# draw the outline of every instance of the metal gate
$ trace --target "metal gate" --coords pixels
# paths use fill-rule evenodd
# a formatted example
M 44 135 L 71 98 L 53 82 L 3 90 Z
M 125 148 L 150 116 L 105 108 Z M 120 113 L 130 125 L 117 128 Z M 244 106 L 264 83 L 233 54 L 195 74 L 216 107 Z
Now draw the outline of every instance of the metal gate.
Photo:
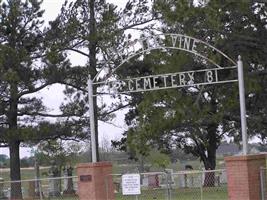
M 198 171 L 184 171 L 173 173 L 172 170 L 169 170 L 164 172 L 140 173 L 141 194 L 137 195 L 122 195 L 122 178 L 123 174 L 113 174 L 109 177 L 106 177 L 106 191 L 110 191 L 109 187 L 113 187 L 115 195 L 115 200 L 179 200 L 215 200 L 213 199 L 228 200 L 227 187 L 226 170 Z M 107 194 L 107 200 L 111 200 L 110 194 Z M 112 177 L 112 182 L 108 181 Z M 108 184 L 113 182 L 113 186 Z

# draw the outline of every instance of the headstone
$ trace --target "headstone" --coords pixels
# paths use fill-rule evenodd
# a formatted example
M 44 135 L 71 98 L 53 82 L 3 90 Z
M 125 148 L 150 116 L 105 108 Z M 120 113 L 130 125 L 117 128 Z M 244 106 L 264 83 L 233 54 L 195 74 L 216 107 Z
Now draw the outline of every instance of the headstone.
M 64 187 L 63 194 L 67 194 L 70 195 L 75 194 L 75 191 L 73 185 L 72 173 L 73 169 L 70 165 L 67 165 L 64 169 Z
M 224 172 L 223 170 L 220 176 L 220 183 L 223 184 L 227 184 L 227 176 L 226 169 Z
M 35 166 L 34 164 L 35 172 L 35 180 L 36 178 L 35 185 L 35 195 L 36 197 L 40 197 L 41 195 L 43 196 L 41 188 L 40 173 L 39 163 L 38 162 L 36 158 L 35 161 Z
M 178 175 L 178 187 L 183 188 L 187 187 L 186 186 L 186 183 L 185 174 L 182 173 Z
M 142 179 L 142 185 L 143 187 L 147 187 L 148 185 L 148 176 L 146 174 Z
M 187 173 L 186 184 L 186 186 L 190 188 L 197 187 L 196 180 L 197 179 L 194 173 Z
M 170 188 L 172 185 L 172 184 L 176 183 L 174 181 L 173 173 L 173 169 L 165 169 L 166 175 L 166 184 L 168 184 Z
M 154 175 L 149 175 L 148 178 L 148 186 L 152 188 L 158 188 L 159 186 L 159 178 L 157 174 L 152 174 Z
M 194 174 L 193 174 L 189 172 L 193 170 L 193 167 L 190 165 L 185 165 L 185 170 L 186 170 L 184 175 L 184 179 L 185 187 L 189 187 L 190 188 L 194 187 Z
M 35 197 L 35 181 L 29 181 L 28 184 L 29 182 L 28 189 L 28 194 L 27 198 L 30 199 L 34 199 Z
M 56 165 L 54 161 L 50 164 L 52 164 L 49 170 L 49 196 L 52 197 L 56 197 L 60 196 L 60 178 L 59 180 L 60 173 L 57 166 Z
M 4 179 L 2 178 L 0 178 L 0 199 L 9 199 L 5 196 L 4 189 Z

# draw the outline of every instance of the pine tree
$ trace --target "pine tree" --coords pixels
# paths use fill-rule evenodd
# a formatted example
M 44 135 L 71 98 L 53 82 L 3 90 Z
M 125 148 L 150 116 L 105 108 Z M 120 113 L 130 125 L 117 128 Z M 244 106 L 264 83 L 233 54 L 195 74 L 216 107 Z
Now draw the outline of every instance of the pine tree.
M 237 141 L 241 141 L 239 113 L 238 90 L 237 85 L 231 85 L 196 87 L 188 89 L 153 92 L 132 98 L 133 106 L 126 118 L 127 122 L 131 128 L 125 133 L 125 137 L 118 143 L 123 149 L 130 148 L 141 153 L 155 146 L 164 150 L 168 150 L 174 145 L 200 158 L 203 162 L 206 169 L 216 169 L 216 150 L 225 135 L 234 137 Z M 241 53 L 245 64 L 246 86 L 246 94 L 248 105 L 249 121 L 249 132 L 258 132 L 259 128 L 265 127 L 265 110 L 263 97 L 267 88 L 263 84 L 266 79 L 265 73 L 266 69 L 266 44 L 266 5 L 262 3 L 241 1 L 229 2 L 210 1 L 197 5 L 190 1 L 158 1 L 154 2 L 154 8 L 162 18 L 162 32 L 186 34 L 204 41 L 216 47 L 231 57 L 236 58 Z M 167 70 L 171 72 L 176 72 L 211 67 L 204 62 L 200 62 L 191 55 L 191 60 L 188 55 L 181 52 L 172 52 L 165 50 L 165 56 L 163 53 L 151 54 L 149 60 L 153 66 L 151 70 L 154 74 Z M 212 53 L 211 55 L 220 66 L 227 67 L 225 60 Z M 205 180 L 205 185 L 213 185 L 215 179 L 211 178 L 210 182 Z M 261 74 L 261 79 L 257 79 L 257 74 Z M 250 126 L 250 122 L 259 127 Z M 255 109 L 262 112 L 256 114 Z M 259 103 L 257 108 L 255 101 Z M 256 79 L 252 78 L 253 74 Z
M 65 126 L 64 122 L 52 124 L 42 117 L 57 117 L 48 113 L 46 107 L 44 106 L 41 98 L 37 98 L 35 94 L 50 85 L 61 82 L 64 78 L 64 73 L 70 65 L 64 54 L 57 52 L 57 54 L 51 53 L 53 51 L 47 47 L 47 36 L 43 24 L 42 16 L 44 11 L 40 9 L 41 1 L 35 0 L 27 1 L 16 0 L 0 1 L 0 92 L 0 137 L 1 147 L 9 147 L 10 157 L 10 177 L 12 181 L 21 180 L 19 150 L 21 143 L 32 142 L 37 142 L 48 138 L 71 137 L 73 132 L 71 125 Z M 21 182 L 11 183 L 11 199 L 22 199 Z
M 90 74 L 92 80 L 98 73 L 101 68 L 105 66 L 109 73 L 118 63 L 120 58 L 115 52 L 119 49 L 127 46 L 128 39 L 131 38 L 131 33 L 124 33 L 136 28 L 145 29 L 147 24 L 156 19 L 149 7 L 148 1 L 140 0 L 131 0 L 127 2 L 125 8 L 119 9 L 114 4 L 108 3 L 104 0 L 78 0 L 69 4 L 66 2 L 63 6 L 60 14 L 55 21 L 51 22 L 51 27 L 53 27 L 49 33 L 53 44 L 52 47 L 56 49 L 60 49 L 66 52 L 74 52 L 86 57 L 87 61 L 86 66 L 73 66 L 72 70 L 76 69 L 82 73 L 76 73 L 64 82 L 68 86 L 65 91 L 71 103 L 62 106 L 62 112 L 71 112 L 78 109 L 84 116 L 88 111 L 88 107 L 85 103 L 87 100 L 87 81 Z M 101 108 L 97 108 L 97 98 L 94 96 L 94 113 L 99 119 L 95 120 L 96 134 L 96 146 L 98 147 L 98 120 L 106 121 L 113 117 L 112 113 L 126 106 L 121 102 L 112 104 L 112 108 L 106 105 L 102 105 Z M 94 95 L 99 92 L 97 86 L 94 86 Z M 97 160 L 99 160 L 98 148 L 97 149 Z M 127 51 L 125 53 L 122 57 L 126 57 Z M 60 40 L 57 39 L 53 40 L 53 38 L 60 38 Z M 87 120 L 84 124 L 89 124 Z M 101 81 L 101 76 L 98 80 Z

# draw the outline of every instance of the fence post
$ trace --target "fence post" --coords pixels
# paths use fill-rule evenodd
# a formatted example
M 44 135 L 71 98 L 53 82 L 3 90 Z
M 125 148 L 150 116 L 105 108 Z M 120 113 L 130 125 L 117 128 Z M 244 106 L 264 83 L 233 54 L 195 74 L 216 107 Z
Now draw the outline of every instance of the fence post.
M 201 177 L 200 181 L 201 179 L 200 186 L 200 192 L 201 194 L 200 193 L 201 199 L 202 200 L 203 200 L 203 174 L 205 177 L 205 171 L 203 170 L 202 169 Z
M 167 193 L 168 197 L 167 195 L 168 200 L 171 200 L 171 181 L 170 180 L 172 177 L 171 178 L 172 174 L 167 172 L 165 173 L 166 179 L 167 189 Z
M 260 175 L 259 177 L 260 171 L 260 167 L 266 166 L 266 156 L 263 154 L 256 155 L 237 156 L 229 157 L 225 158 L 227 173 L 227 180 L 228 194 L 229 200 L 260 200 L 261 196 Z
M 264 171 L 265 173 L 265 168 L 261 167 L 260 168 L 260 177 L 261 191 L 261 200 L 265 200 L 265 176 Z
M 43 193 L 41 184 L 41 180 L 39 179 L 38 181 L 39 193 L 40 200 L 43 200 Z

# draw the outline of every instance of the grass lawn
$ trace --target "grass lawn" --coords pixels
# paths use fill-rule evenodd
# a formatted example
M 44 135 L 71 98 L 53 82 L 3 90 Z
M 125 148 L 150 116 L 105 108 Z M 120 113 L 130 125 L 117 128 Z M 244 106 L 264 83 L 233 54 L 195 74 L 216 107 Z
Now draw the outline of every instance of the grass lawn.
M 143 189 L 141 195 L 137 196 L 124 196 L 120 193 L 116 193 L 116 200 L 155 200 L 153 199 L 162 200 L 168 200 L 168 196 L 172 200 L 228 200 L 227 194 L 227 190 L 225 185 L 219 187 L 201 188 L 186 188 L 180 188 L 172 189 L 168 195 L 167 189 L 160 188 L 156 189 Z M 36 176 L 33 168 L 29 168 L 27 169 L 21 169 L 22 179 L 32 179 Z M 0 177 L 4 178 L 4 182 L 10 180 L 9 175 L 10 174 L 9 169 L 0 169 Z M 125 168 L 129 169 L 129 165 L 115 165 L 114 172 L 118 172 L 125 171 Z M 40 170 L 41 178 L 48 178 L 47 173 L 50 167 L 41 167 Z M 46 198 L 52 200 L 77 200 L 77 197 L 66 197 L 62 196 L 57 198 Z M 47 188 L 49 184 L 48 181 L 42 181 L 43 191 L 47 191 Z M 21 186 L 25 189 L 29 188 L 28 187 L 28 182 L 23 182 Z M 5 187 L 10 187 L 10 184 L 5 184 Z M 132 168 L 136 167 L 133 164 Z
M 171 192 L 171 196 L 170 200 L 227 200 L 227 193 L 226 188 L 221 187 L 219 188 L 204 188 L 203 190 L 202 199 L 201 196 L 200 188 L 182 189 L 173 189 Z M 149 190 L 142 190 L 142 194 L 137 197 L 135 196 L 124 196 L 120 193 L 116 194 L 115 199 L 116 200 L 168 200 L 168 197 L 167 190 L 162 189 L 158 189 L 154 190 L 153 189 Z M 63 197 L 53 198 L 46 198 L 43 200 L 78 200 L 78 197 L 67 197 L 61 196 Z
M 202 192 L 202 196 L 200 188 L 196 188 L 178 189 L 172 189 L 170 194 L 171 200 L 228 200 L 226 187 L 214 187 L 210 188 L 203 188 Z M 159 189 L 155 190 L 142 190 L 141 195 L 138 195 L 138 197 L 134 196 L 122 196 L 122 194 L 116 194 L 116 200 L 137 200 L 135 199 L 142 200 L 168 200 L 168 194 L 166 189 Z
M 35 177 L 35 173 L 34 168 L 30 167 L 32 168 L 21 168 L 21 179 L 24 180 L 34 179 Z M 10 172 L 9 168 L 1 168 L 0 171 L 0 177 L 4 179 L 4 181 L 9 181 L 10 179 Z M 49 176 L 47 176 L 49 168 L 50 167 L 41 167 L 40 170 L 40 174 L 41 178 L 46 178 Z

